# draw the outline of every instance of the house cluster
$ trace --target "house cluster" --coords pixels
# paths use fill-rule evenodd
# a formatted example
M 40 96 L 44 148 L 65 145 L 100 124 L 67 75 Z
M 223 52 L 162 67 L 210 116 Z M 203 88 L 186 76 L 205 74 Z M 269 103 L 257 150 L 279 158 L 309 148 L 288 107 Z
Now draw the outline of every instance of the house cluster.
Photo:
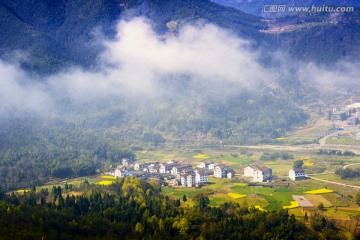
M 269 181 L 273 178 L 272 173 L 272 169 L 267 167 L 262 167 L 248 166 L 244 168 L 244 175 L 242 176 L 250 178 L 250 181 L 255 182 L 265 182 Z M 296 181 L 298 180 L 305 179 L 306 175 L 305 170 L 301 168 L 296 168 L 298 169 L 290 169 L 288 177 L 292 180 Z
M 165 163 L 154 162 L 136 163 L 133 166 L 133 172 L 121 165 L 119 165 L 116 169 L 113 175 L 117 177 L 132 176 L 138 177 L 143 175 L 143 177 L 147 176 L 147 179 L 163 179 L 166 175 L 165 179 L 168 180 L 168 184 L 177 186 L 178 185 L 186 187 L 191 187 L 200 186 L 208 182 L 208 176 L 212 175 L 217 178 L 234 178 L 234 171 L 226 166 L 222 164 L 216 164 L 210 161 L 206 161 L 202 162 L 195 168 L 189 164 L 183 164 L 175 159 Z
M 264 166 L 262 167 L 250 166 L 248 166 L 244 168 L 244 177 L 249 177 L 251 182 L 266 182 L 271 180 L 272 178 L 272 169 Z
M 345 107 L 340 109 L 336 108 L 333 108 L 328 114 L 328 119 L 334 121 L 336 120 L 345 121 L 350 125 L 355 125 L 360 123 L 360 103 L 353 103 L 353 104 L 345 106 Z

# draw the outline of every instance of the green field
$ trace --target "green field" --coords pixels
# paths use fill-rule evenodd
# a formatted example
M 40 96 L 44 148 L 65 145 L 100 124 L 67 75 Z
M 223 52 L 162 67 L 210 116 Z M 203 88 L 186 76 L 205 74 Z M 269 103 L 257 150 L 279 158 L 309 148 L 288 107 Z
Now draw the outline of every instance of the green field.
M 236 173 L 236 178 L 231 180 L 227 179 L 220 179 L 209 177 L 209 183 L 203 186 L 199 189 L 178 187 L 174 188 L 168 187 L 162 187 L 163 193 L 174 199 L 180 199 L 183 207 L 190 207 L 194 204 L 192 200 L 194 194 L 199 192 L 208 195 L 211 206 L 217 206 L 226 202 L 235 202 L 245 207 L 249 207 L 258 206 L 267 211 L 277 211 L 281 209 L 285 206 L 292 206 L 292 195 L 304 195 L 304 192 L 319 189 L 329 189 L 334 190 L 334 193 L 326 193 L 319 195 L 311 195 L 308 200 L 315 206 L 314 209 L 308 211 L 314 211 L 319 203 L 323 203 L 325 207 L 324 214 L 330 217 L 339 217 L 342 219 L 349 219 L 349 215 L 354 216 L 360 215 L 360 211 L 356 204 L 352 201 L 357 191 L 351 188 L 318 181 L 316 180 L 288 181 L 287 176 L 288 172 L 293 166 L 294 161 L 298 160 L 302 160 L 306 163 L 304 167 L 307 172 L 317 172 L 319 168 L 323 171 L 334 171 L 338 168 L 346 164 L 360 162 L 360 156 L 349 157 L 326 155 L 317 155 L 316 152 L 288 152 L 294 155 L 294 159 L 284 160 L 278 159 L 271 161 L 258 161 L 264 152 L 270 152 L 265 150 L 238 150 L 229 149 L 225 151 L 213 151 L 209 150 L 205 151 L 179 150 L 173 151 L 146 151 L 137 153 L 138 158 L 137 162 L 156 161 L 164 162 L 172 159 L 176 159 L 185 163 L 189 163 L 195 166 L 203 160 L 203 158 L 192 158 L 199 154 L 203 154 L 209 157 L 208 160 L 229 165 Z M 257 186 L 252 186 L 247 184 L 248 179 L 242 177 L 243 168 L 249 164 L 262 164 L 272 168 L 274 174 L 278 179 L 271 183 L 264 183 Z M 110 184 L 115 179 L 111 176 L 98 175 L 91 178 L 81 178 L 61 180 L 56 179 L 36 189 L 45 188 L 51 189 L 53 185 L 64 187 L 66 182 L 75 186 L 79 186 L 83 183 L 85 179 L 91 184 L 96 184 L 101 186 L 101 184 Z M 343 180 L 334 174 L 315 175 L 314 177 L 322 179 L 354 185 L 360 185 L 359 181 L 349 180 Z M 288 211 L 295 214 L 297 218 L 302 218 L 305 214 L 300 208 L 288 209 Z M 187 195 L 187 202 L 182 201 L 184 195 Z
M 302 129 L 291 132 L 290 132 L 284 137 L 282 141 L 285 142 L 296 144 L 306 143 L 310 143 L 314 141 L 314 140 L 328 131 L 333 128 L 332 124 L 328 124 L 315 126 Z
M 340 134 L 337 136 L 331 137 L 326 140 L 326 144 L 344 145 L 359 145 L 360 143 L 360 141 L 354 137 L 354 135 L 350 133 L 343 133 L 345 134 Z

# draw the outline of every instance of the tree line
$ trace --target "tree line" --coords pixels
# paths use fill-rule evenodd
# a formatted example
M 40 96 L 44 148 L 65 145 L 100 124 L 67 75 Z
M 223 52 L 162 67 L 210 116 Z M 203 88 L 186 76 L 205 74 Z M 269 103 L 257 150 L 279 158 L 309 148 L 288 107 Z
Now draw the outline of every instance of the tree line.
M 269 212 L 262 211 L 232 202 L 227 202 L 217 206 L 211 206 L 208 195 L 201 193 L 196 193 L 192 198 L 194 206 L 189 208 L 184 202 L 181 207 L 181 201 L 188 201 L 187 196 L 182 199 L 172 199 L 162 194 L 160 186 L 156 183 L 130 177 L 119 179 L 112 185 L 107 187 L 91 185 L 87 182 L 83 183 L 77 191 L 84 191 L 79 195 L 71 195 L 71 190 L 55 186 L 49 191 L 38 191 L 34 188 L 30 191 L 23 194 L 0 195 L 0 230 L 4 239 L 115 239 L 120 237 L 124 239 L 280 239 L 340 239 L 341 235 L 334 225 L 324 217 L 320 215 L 309 216 L 303 221 L 297 220 L 285 210 Z M 303 222 L 310 221 L 310 228 Z
M 337 169 L 335 172 L 335 174 L 339 175 L 341 178 L 342 179 L 347 179 L 360 178 L 360 168 L 350 169 L 352 168 L 348 168 L 344 169 Z

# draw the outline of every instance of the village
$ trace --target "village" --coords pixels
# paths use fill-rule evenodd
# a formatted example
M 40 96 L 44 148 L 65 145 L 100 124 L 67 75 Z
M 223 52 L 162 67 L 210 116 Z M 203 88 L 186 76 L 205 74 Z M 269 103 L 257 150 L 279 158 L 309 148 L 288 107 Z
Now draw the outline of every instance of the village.
M 348 126 L 349 125 L 356 125 L 360 123 L 360 103 L 356 102 L 358 103 L 354 103 L 347 105 L 344 107 L 333 108 L 332 110 L 328 112 L 328 119 L 332 121 L 347 121 Z
M 161 186 L 184 187 L 195 187 L 199 188 L 203 185 L 208 183 L 208 177 L 233 179 L 235 176 L 235 171 L 229 166 L 211 161 L 207 160 L 202 161 L 202 162 L 194 167 L 190 164 L 184 164 L 183 162 L 176 160 L 171 160 L 165 163 L 161 163 L 157 161 L 130 164 L 129 159 L 122 159 L 122 164 L 118 165 L 113 172 L 107 172 L 106 174 L 116 177 L 125 177 L 130 176 L 143 179 L 144 180 L 150 180 L 157 181 Z M 271 168 L 264 166 L 257 166 L 249 165 L 243 169 L 243 174 L 241 176 L 249 182 L 269 182 L 274 179 Z M 295 181 L 305 179 L 306 175 L 304 169 L 300 168 L 295 169 L 290 169 L 288 177 L 289 179 Z

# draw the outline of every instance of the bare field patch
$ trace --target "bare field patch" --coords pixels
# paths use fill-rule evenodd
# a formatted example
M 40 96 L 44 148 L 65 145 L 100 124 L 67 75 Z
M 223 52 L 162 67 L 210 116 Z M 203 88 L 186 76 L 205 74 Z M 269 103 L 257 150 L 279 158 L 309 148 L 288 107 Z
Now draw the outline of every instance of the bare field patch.
M 307 200 L 311 202 L 314 206 L 318 206 L 321 202 L 324 206 L 325 207 L 333 207 L 334 205 L 327 199 L 322 195 L 317 194 L 317 195 L 310 194 L 306 194 L 305 197 Z

